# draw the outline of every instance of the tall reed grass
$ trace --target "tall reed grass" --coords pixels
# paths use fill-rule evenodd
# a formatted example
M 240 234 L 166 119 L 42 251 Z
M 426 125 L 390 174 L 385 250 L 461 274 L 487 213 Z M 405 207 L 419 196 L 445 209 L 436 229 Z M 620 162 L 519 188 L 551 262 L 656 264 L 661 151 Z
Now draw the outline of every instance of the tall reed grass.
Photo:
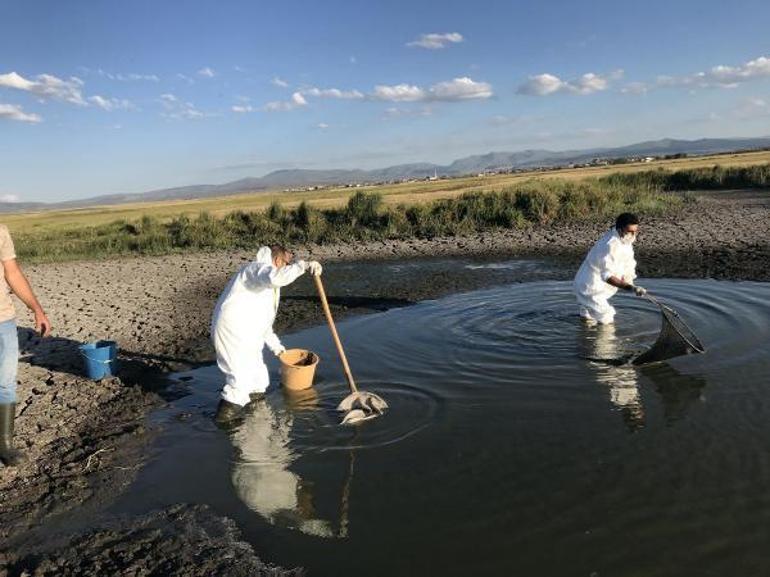
M 608 219 L 623 211 L 636 211 L 644 214 L 661 213 L 678 209 L 687 200 L 680 196 L 661 192 L 661 185 L 651 177 L 636 177 L 629 181 L 623 176 L 612 175 L 601 179 L 574 181 L 552 179 L 532 180 L 498 191 L 465 193 L 456 197 L 420 204 L 388 206 L 380 194 L 361 192 L 354 193 L 343 208 L 319 210 L 305 202 L 292 209 L 275 203 L 262 212 L 232 212 L 221 218 L 214 218 L 205 212 L 194 218 L 180 216 L 164 222 L 147 215 L 136 222 L 118 221 L 105 225 L 21 234 L 15 239 L 20 258 L 37 261 L 55 261 L 135 254 L 157 255 L 176 252 L 223 249 L 252 249 L 260 245 L 278 242 L 290 244 L 313 243 L 345 243 L 387 239 L 426 238 L 459 235 L 495 229 L 518 228 L 577 220 Z

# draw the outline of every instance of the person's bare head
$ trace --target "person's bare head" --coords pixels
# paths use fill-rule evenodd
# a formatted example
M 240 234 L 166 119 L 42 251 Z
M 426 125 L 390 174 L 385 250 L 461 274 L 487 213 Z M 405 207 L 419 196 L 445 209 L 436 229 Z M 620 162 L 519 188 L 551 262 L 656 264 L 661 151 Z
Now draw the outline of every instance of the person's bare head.
M 630 213 L 621 213 L 616 220 L 616 227 L 617 233 L 621 240 L 624 244 L 631 245 L 635 243 L 639 231 L 640 219 L 636 214 Z
M 291 263 L 293 259 L 293 255 L 284 245 L 276 244 L 270 247 L 271 251 L 272 261 L 277 268 L 281 268 Z
M 635 213 L 621 213 L 617 218 L 615 225 L 619 235 L 622 237 L 627 234 L 637 235 L 640 223 L 640 219 Z

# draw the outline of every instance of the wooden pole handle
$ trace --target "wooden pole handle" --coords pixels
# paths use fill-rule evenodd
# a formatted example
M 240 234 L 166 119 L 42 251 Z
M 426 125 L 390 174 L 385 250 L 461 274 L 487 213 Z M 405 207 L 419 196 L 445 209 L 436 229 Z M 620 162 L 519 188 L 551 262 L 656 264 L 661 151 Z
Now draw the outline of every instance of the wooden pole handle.
M 315 281 L 325 315 L 343 367 L 351 392 L 356 393 L 358 390 L 354 381 L 341 341 L 340 341 L 327 299 L 320 275 L 312 275 Z

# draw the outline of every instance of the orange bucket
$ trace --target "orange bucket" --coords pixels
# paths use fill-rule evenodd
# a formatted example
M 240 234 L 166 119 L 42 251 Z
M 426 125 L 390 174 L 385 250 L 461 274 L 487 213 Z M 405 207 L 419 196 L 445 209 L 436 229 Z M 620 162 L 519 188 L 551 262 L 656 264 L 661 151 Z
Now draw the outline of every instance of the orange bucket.
M 300 349 L 288 349 L 278 357 L 281 363 L 281 378 L 283 386 L 287 389 L 293 391 L 299 391 L 308 389 L 312 387 L 316 367 L 320 359 L 318 355 L 311 351 Z

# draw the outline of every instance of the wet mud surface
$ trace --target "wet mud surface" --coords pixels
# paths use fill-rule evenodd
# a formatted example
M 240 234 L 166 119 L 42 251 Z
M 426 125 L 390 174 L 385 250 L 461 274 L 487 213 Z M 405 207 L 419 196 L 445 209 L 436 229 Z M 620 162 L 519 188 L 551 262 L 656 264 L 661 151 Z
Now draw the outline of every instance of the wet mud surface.
M 56 548 L 31 558 L 14 545 L 52 515 L 109 501 L 129 485 L 142 464 L 142 448 L 153 432 L 146 426 L 146 415 L 176 393 L 164 385 L 164 372 L 194 367 L 213 360 L 207 329 L 214 302 L 230 275 L 253 255 L 245 253 L 212 253 L 30 266 L 25 269 L 54 326 L 56 336 L 42 341 L 32 334 L 25 311 L 19 314 L 21 356 L 15 442 L 31 457 L 25 465 L 0 470 L 0 575 L 47 574 L 37 560 L 55 563 Z M 355 246 L 297 248 L 298 257 L 316 258 L 325 263 L 325 284 L 335 318 L 380 311 L 450 294 L 507 283 L 571 278 L 586 251 L 608 224 L 598 223 L 487 233 L 461 238 L 394 241 Z M 640 277 L 667 277 L 770 280 L 770 236 L 768 192 L 710 194 L 676 216 L 646 219 L 636 248 Z M 324 322 L 311 281 L 303 278 L 284 292 L 276 327 L 278 335 Z M 121 377 L 95 383 L 83 377 L 77 344 L 105 338 L 117 340 L 121 349 Z M 106 555 L 105 530 L 127 542 L 137 539 L 136 523 L 74 536 L 82 562 Z M 517 257 L 537 258 L 531 268 L 505 269 L 486 265 Z M 163 574 L 204 574 L 179 555 L 177 569 L 166 567 Z M 169 521 L 185 512 L 165 510 L 147 523 Z M 197 512 L 184 518 L 193 526 L 203 513 Z M 150 563 L 134 574 L 153 574 Z
M 120 575 L 155 575 L 159 576 L 222 575 L 237 577 L 299 577 L 305 573 L 299 569 L 289 571 L 267 565 L 257 558 L 252 548 L 242 541 L 239 531 L 232 520 L 217 516 L 204 506 L 188 506 L 180 505 L 123 523 L 114 522 L 112 527 L 105 527 L 56 544 L 48 543 L 45 549 L 24 551 L 24 555 L 7 559 L 7 574 L 41 577 L 62 577 Z

